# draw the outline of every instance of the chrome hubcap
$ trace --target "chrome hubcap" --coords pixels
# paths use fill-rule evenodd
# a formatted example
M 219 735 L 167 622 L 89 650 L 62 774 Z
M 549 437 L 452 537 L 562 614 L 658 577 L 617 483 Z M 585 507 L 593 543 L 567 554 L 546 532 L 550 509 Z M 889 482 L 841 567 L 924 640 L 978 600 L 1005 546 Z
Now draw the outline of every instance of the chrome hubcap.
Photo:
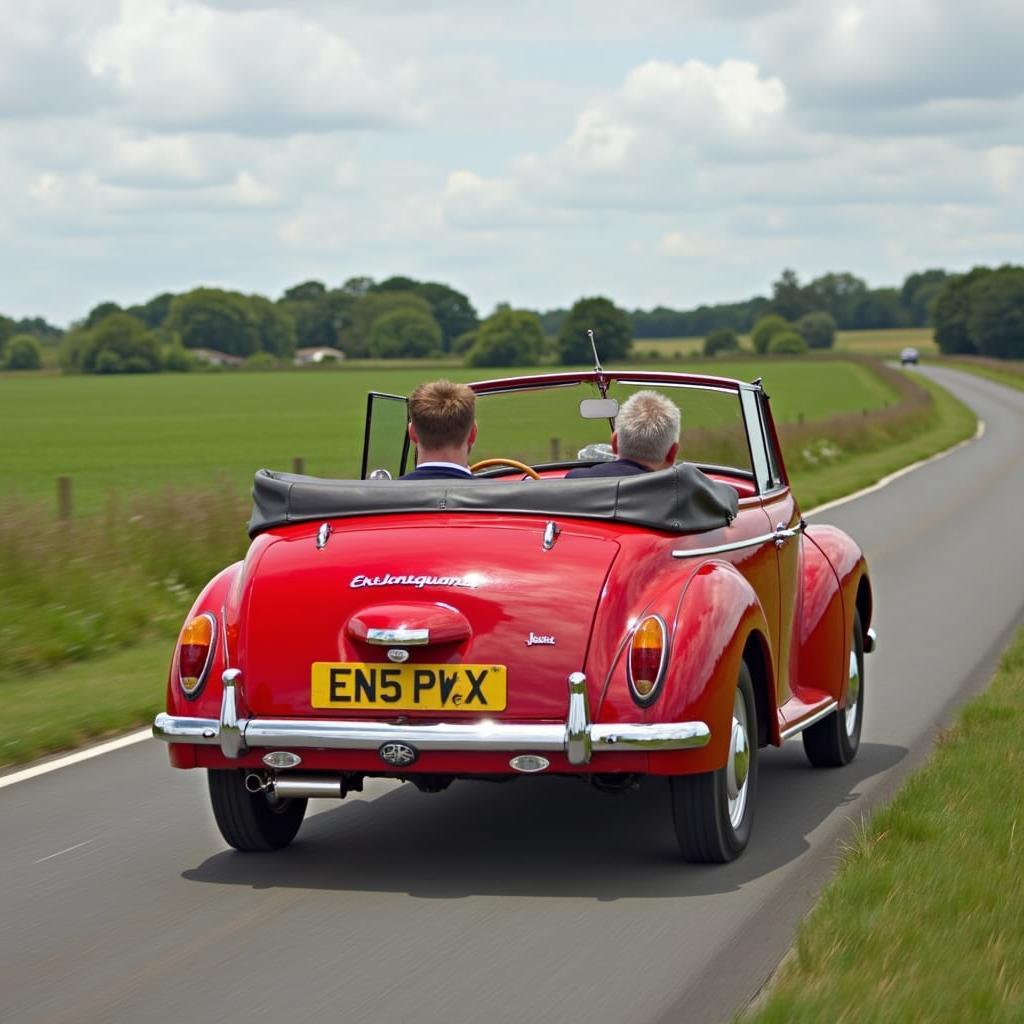
M 726 783 L 730 823 L 734 829 L 738 829 L 744 818 L 747 799 L 750 753 L 746 705 L 741 693 L 737 691 L 734 702 L 730 743 L 726 771 Z
M 845 728 L 848 737 L 854 737 L 856 730 L 857 713 L 860 698 L 861 682 L 857 656 L 855 650 L 850 651 L 849 674 L 847 694 L 847 702 L 845 710 Z

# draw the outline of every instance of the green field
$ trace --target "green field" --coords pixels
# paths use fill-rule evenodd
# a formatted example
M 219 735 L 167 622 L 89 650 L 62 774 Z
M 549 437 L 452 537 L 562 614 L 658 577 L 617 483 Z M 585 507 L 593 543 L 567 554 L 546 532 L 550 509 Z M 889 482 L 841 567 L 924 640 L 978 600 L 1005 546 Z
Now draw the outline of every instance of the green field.
M 899 328 L 881 330 L 837 331 L 834 351 L 885 358 L 898 358 L 901 349 L 906 346 L 916 347 L 922 356 L 939 354 L 931 328 Z M 662 339 L 634 339 L 634 351 L 638 353 L 657 353 L 661 358 L 676 359 L 698 355 L 702 352 L 704 337 L 679 337 Z M 741 349 L 752 350 L 750 335 L 740 335 Z
M 26 499 L 53 500 L 58 475 L 72 476 L 76 512 L 101 508 L 109 492 L 151 492 L 169 486 L 181 491 L 221 481 L 226 488 L 246 492 L 254 470 L 262 466 L 289 470 L 294 457 L 303 457 L 308 474 L 340 477 L 359 475 L 366 393 L 370 388 L 405 395 L 427 375 L 423 369 L 346 368 L 316 372 L 237 373 L 108 377 L 8 376 L 0 378 L 0 430 L 7 441 L 0 456 L 4 493 Z M 839 361 L 690 361 L 678 369 L 752 379 L 763 374 L 779 421 L 817 420 L 838 414 L 877 410 L 898 400 L 894 390 L 864 365 Z M 492 425 L 478 443 L 476 455 L 513 454 L 522 425 L 510 421 L 499 428 Z M 444 371 L 457 380 L 499 375 L 457 368 Z

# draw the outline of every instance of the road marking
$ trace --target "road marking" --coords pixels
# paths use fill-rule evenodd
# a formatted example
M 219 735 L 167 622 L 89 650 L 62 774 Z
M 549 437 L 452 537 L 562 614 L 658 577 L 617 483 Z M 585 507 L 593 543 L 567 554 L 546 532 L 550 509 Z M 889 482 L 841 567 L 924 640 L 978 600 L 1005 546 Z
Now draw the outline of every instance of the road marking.
M 65 849 L 39 859 L 34 862 L 35 864 L 39 864 L 90 844 L 90 843 L 94 842 L 93 838 L 74 845 Z
M 962 448 L 973 443 L 982 438 L 985 432 L 985 422 L 979 419 L 977 429 L 974 435 L 945 450 L 896 471 L 884 477 L 872 485 L 848 495 L 820 505 L 802 514 L 805 518 L 840 506 L 882 489 L 902 477 L 924 466 L 942 459 Z
M 0 778 L 0 789 L 87 760 L 142 741 L 153 737 L 150 727 L 119 738 L 7 775 Z

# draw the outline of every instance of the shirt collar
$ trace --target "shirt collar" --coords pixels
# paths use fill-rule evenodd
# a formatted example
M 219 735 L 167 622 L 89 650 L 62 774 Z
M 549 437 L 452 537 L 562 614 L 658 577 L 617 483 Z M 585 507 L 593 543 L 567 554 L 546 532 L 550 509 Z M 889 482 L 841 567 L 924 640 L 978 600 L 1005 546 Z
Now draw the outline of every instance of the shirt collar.
M 464 466 L 446 461 L 431 461 L 419 463 L 415 468 L 420 469 L 429 467 L 436 468 L 444 468 L 453 469 L 467 476 L 472 476 L 471 472 Z

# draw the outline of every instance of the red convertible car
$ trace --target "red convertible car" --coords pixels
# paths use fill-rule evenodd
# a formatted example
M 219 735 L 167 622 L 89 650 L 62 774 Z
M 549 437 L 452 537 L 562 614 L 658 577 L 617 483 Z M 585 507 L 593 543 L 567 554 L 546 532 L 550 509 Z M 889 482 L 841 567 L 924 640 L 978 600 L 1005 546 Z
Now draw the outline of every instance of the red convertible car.
M 805 526 L 791 491 L 762 382 L 663 372 L 604 371 L 590 370 L 475 382 L 479 440 L 488 455 L 472 480 L 397 481 L 410 462 L 406 399 L 377 393 L 369 395 L 361 480 L 328 480 L 261 470 L 256 476 L 248 555 L 211 580 L 190 610 L 173 655 L 165 711 L 153 724 L 178 769 L 206 769 L 214 816 L 227 843 L 242 851 L 270 850 L 286 846 L 299 830 L 309 797 L 344 797 L 370 776 L 405 780 L 435 793 L 457 779 L 503 779 L 546 774 L 571 775 L 612 793 L 643 782 L 665 786 L 681 853 L 690 861 L 729 862 L 747 846 L 754 818 L 759 750 L 800 733 L 812 764 L 841 767 L 858 752 L 864 704 L 863 655 L 874 647 L 871 589 L 864 557 L 852 539 L 830 526 Z M 682 463 L 640 475 L 563 479 L 568 469 L 611 457 L 607 439 L 621 400 L 650 388 L 674 400 L 682 411 Z

